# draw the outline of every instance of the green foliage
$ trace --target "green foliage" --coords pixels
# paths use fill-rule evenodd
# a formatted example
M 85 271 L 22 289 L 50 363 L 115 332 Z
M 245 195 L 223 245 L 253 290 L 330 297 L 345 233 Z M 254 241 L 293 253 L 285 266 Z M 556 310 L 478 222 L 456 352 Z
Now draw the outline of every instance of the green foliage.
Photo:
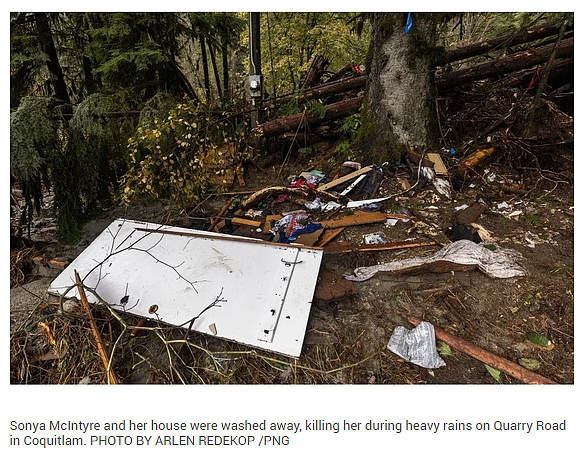
M 69 123 L 70 128 L 71 150 L 75 155 L 79 176 L 85 183 L 79 187 L 79 194 L 83 212 L 88 213 L 94 210 L 99 203 L 105 203 L 111 198 L 111 194 L 117 192 L 117 182 L 127 168 L 126 157 L 126 140 L 134 129 L 134 123 L 127 119 L 122 119 L 110 116 L 111 112 L 116 112 L 119 107 L 118 99 L 97 93 L 88 97 L 76 107 L 74 114 Z
M 327 107 L 317 101 L 310 101 L 307 106 L 307 109 L 309 113 L 321 119 L 325 117 L 327 111 Z
M 56 123 L 50 119 L 49 100 L 45 98 L 25 97 L 19 107 L 10 117 L 10 167 L 11 173 L 19 182 L 22 188 L 25 199 L 25 209 L 23 213 L 23 222 L 30 222 L 33 208 L 40 212 L 42 198 L 42 191 L 41 187 L 42 179 L 48 175 L 48 161 L 57 148 L 58 142 Z
M 531 213 L 527 213 L 525 214 L 524 214 L 520 217 L 526 224 L 534 226 L 539 226 L 543 224 L 544 223 L 543 219 L 540 215 Z
M 128 203 L 139 198 L 148 198 L 152 199 L 169 198 L 183 209 L 199 201 L 205 190 L 212 184 L 217 187 L 231 183 L 227 178 L 227 167 L 234 164 L 234 136 L 238 134 L 233 124 L 226 120 L 212 121 L 205 105 L 194 105 L 185 101 L 172 109 L 164 119 L 154 118 L 151 125 L 138 127 L 137 134 L 129 139 L 128 146 L 130 153 L 130 168 L 122 180 L 122 201 Z M 240 163 L 246 158 L 248 150 L 240 151 L 238 158 Z
M 450 346 L 444 342 L 442 341 L 438 341 L 437 350 L 438 353 L 442 356 L 454 356 L 453 352 Z
M 364 63 L 369 41 L 369 25 L 361 23 L 360 34 L 355 33 L 355 13 L 289 12 L 271 12 L 261 14 L 261 56 L 265 77 L 265 89 L 267 93 L 288 93 L 300 88 L 315 55 L 324 55 L 334 70 L 344 67 L 349 63 Z M 245 31 L 241 41 L 247 45 L 249 37 Z
M 484 364 L 485 367 L 489 374 L 493 377 L 496 382 L 501 384 L 502 382 L 501 375 L 501 371 L 490 366 L 486 364 Z

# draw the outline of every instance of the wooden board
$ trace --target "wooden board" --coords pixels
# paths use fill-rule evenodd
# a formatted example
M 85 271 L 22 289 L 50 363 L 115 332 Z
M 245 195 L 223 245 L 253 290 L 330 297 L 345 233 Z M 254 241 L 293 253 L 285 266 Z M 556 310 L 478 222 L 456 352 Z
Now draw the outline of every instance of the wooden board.
M 256 221 L 243 218 L 238 218 L 234 217 L 231 221 L 233 225 L 247 226 L 255 228 L 259 228 L 262 224 L 262 222 L 260 221 Z
M 322 192 L 346 182 L 358 177 L 363 174 L 369 172 L 374 168 L 372 166 L 368 166 L 356 171 L 351 173 L 343 177 L 337 179 L 326 184 L 319 186 L 317 190 Z
M 427 156 L 430 161 L 434 164 L 434 169 L 435 173 L 439 176 L 448 176 L 448 171 L 439 153 L 428 153 Z
M 338 219 L 326 220 L 321 222 L 323 228 L 334 228 L 368 224 L 380 222 L 385 222 L 387 218 L 386 213 L 376 212 L 367 212 L 359 211 L 352 214 Z

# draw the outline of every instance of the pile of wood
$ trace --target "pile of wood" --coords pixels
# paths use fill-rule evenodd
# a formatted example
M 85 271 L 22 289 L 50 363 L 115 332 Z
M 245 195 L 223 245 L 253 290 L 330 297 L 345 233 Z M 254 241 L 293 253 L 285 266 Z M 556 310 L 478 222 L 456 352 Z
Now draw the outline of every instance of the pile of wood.
M 518 73 L 516 78 L 510 79 L 512 84 L 535 84 L 535 71 L 525 71 L 554 60 L 550 66 L 550 79 L 557 77 L 565 81 L 572 81 L 574 47 L 572 31 L 552 24 L 538 27 L 522 30 L 512 34 L 453 49 L 445 53 L 439 64 L 436 77 L 437 89 L 443 94 L 470 83 L 482 80 L 493 80 L 512 73 Z M 301 123 L 309 128 L 350 115 L 358 111 L 363 100 L 362 94 L 367 82 L 367 76 L 357 71 L 349 71 L 345 68 L 337 74 L 343 74 L 345 78 L 331 77 L 327 83 L 313 86 L 319 74 L 323 72 L 329 62 L 321 56 L 317 56 L 305 80 L 304 87 L 299 93 L 285 96 L 272 100 L 279 104 L 284 104 L 296 98 L 301 104 L 312 100 L 331 100 L 335 95 L 346 94 L 346 99 L 325 105 L 326 113 L 321 117 L 305 112 L 272 120 L 258 125 L 255 131 L 258 136 L 268 138 L 275 137 L 298 128 Z M 527 49 L 509 53 L 514 47 L 534 42 L 538 43 Z M 506 49 L 503 55 L 497 58 L 491 58 L 490 53 Z M 476 57 L 486 55 L 486 62 L 475 63 Z M 461 69 L 452 70 L 454 63 L 461 64 Z M 557 42 L 559 31 L 562 39 Z

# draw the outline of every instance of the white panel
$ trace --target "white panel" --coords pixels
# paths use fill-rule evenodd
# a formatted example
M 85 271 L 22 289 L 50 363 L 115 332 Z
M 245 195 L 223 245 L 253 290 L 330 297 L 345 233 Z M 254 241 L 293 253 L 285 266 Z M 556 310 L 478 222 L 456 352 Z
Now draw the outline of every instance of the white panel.
M 296 357 L 300 355 L 322 256 L 322 249 L 266 242 L 247 238 L 120 219 L 115 221 L 93 242 L 54 280 L 49 289 L 53 293 L 62 294 L 74 285 L 74 270 L 78 271 L 86 286 L 94 289 L 102 299 L 120 311 L 125 311 L 148 318 L 156 318 L 169 324 L 188 327 L 191 320 L 198 315 L 218 297 L 223 301 L 206 311 L 194 322 L 192 329 L 213 336 L 210 325 L 215 325 L 216 336 Z M 97 298 L 90 292 L 86 292 L 90 302 L 97 302 Z M 73 288 L 66 295 L 78 297 L 77 289 Z M 157 306 L 156 314 L 151 312 Z

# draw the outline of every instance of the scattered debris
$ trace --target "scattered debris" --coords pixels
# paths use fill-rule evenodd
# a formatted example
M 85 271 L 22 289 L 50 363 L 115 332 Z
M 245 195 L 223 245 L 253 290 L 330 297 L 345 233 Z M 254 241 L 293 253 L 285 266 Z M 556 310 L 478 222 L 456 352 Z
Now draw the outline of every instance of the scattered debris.
M 477 230 L 472 226 L 468 224 L 455 224 L 447 229 L 445 233 L 449 239 L 453 242 L 464 240 L 468 240 L 478 244 L 481 243 L 482 239 L 479 234 Z
M 325 213 L 333 211 L 341 207 L 342 205 L 336 202 L 332 201 L 325 203 L 321 202 L 320 198 L 318 196 L 314 201 L 310 202 L 306 202 L 304 205 L 309 211 L 314 212 L 321 212 Z
M 433 163 L 433 169 L 436 175 L 441 176 L 445 176 L 446 178 L 449 174 L 447 169 L 439 153 L 427 153 L 427 156 L 429 160 Z
M 307 233 L 312 233 L 322 228 L 321 224 L 310 222 L 311 215 L 306 213 L 300 213 L 296 214 L 290 214 L 283 217 L 283 218 L 276 222 L 272 232 L 278 239 L 278 243 L 290 243 L 296 240 L 301 235 Z

